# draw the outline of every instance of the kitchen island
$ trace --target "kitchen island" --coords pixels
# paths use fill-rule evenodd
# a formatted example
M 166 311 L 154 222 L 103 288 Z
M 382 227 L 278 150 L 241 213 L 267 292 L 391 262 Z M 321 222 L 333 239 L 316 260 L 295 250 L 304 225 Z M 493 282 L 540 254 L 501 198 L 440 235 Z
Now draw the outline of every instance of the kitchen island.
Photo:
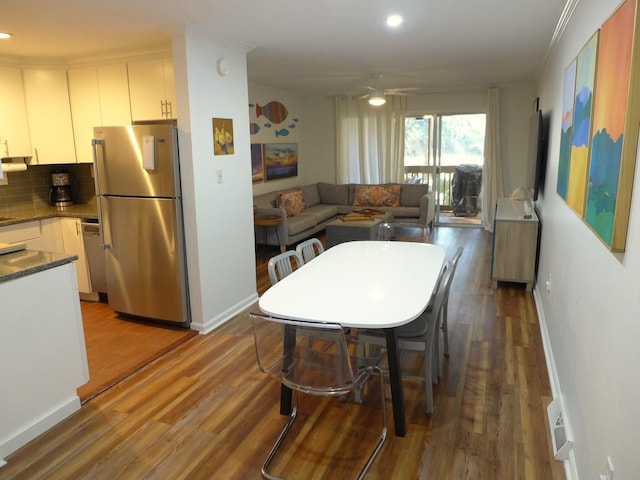
M 89 380 L 88 366 L 74 263 L 76 256 L 33 250 L 23 250 L 0 256 L 0 358 L 0 467 L 4 464 L 7 456 L 79 409 L 81 404 L 75 390 Z

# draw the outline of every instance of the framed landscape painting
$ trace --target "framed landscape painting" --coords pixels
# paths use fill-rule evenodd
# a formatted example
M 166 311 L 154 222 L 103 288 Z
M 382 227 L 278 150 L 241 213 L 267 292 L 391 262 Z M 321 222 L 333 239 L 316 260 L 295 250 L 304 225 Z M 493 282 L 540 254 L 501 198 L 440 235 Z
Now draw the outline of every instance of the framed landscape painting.
M 637 13 L 635 0 L 626 0 L 603 25 L 600 31 L 597 59 L 590 160 L 585 215 L 585 222 L 612 251 L 624 251 L 626 240 L 638 138 L 638 125 L 640 121 L 640 89 L 637 62 L 633 61 L 636 46 L 633 41 Z
M 577 62 L 575 88 L 575 96 L 573 116 L 573 132 L 571 145 L 566 202 L 580 217 L 584 217 L 585 204 L 588 181 L 588 170 L 589 162 L 591 125 L 593 108 L 593 99 L 599 31 L 597 30 L 578 55 Z
M 266 175 L 266 180 L 274 180 L 283 178 L 294 177 L 298 175 L 298 144 L 294 143 L 286 144 L 270 143 L 272 144 L 264 144 L 264 160 Z
M 261 183 L 264 179 L 264 168 L 263 161 L 262 144 L 251 144 L 251 157 L 252 179 L 252 183 Z

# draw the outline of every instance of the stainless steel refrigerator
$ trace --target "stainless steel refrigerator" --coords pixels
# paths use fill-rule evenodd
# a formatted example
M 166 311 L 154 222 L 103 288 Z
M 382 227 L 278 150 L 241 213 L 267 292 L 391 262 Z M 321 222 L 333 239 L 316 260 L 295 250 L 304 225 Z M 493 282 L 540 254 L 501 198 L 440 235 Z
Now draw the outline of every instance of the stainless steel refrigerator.
M 190 325 L 190 316 L 177 139 L 177 130 L 173 125 L 152 124 L 115 127 L 94 127 L 94 161 L 96 192 L 102 229 L 102 243 L 105 250 L 109 306 L 118 313 L 178 324 L 185 327 Z

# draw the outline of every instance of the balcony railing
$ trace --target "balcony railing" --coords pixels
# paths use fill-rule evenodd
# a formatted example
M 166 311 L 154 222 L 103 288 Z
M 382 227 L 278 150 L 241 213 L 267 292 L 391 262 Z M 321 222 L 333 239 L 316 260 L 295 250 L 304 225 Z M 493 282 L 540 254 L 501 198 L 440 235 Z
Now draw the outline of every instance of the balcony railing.
M 441 166 L 439 169 L 437 196 L 438 203 L 441 211 L 451 211 L 451 183 L 456 166 Z M 436 166 L 405 166 L 405 182 L 408 182 L 417 177 L 420 178 L 420 183 L 429 185 L 430 191 L 436 192 Z

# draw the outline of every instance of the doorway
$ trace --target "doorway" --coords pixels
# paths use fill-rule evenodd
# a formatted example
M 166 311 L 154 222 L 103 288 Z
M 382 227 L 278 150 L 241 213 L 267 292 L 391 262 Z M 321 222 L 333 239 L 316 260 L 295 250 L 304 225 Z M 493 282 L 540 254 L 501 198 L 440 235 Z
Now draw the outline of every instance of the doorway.
M 481 209 L 482 170 L 484 163 L 484 147 L 486 123 L 486 113 L 474 113 L 472 114 L 429 114 L 405 118 L 405 153 L 404 162 L 406 183 L 425 183 L 436 193 L 435 224 L 443 226 L 464 226 L 481 227 Z

